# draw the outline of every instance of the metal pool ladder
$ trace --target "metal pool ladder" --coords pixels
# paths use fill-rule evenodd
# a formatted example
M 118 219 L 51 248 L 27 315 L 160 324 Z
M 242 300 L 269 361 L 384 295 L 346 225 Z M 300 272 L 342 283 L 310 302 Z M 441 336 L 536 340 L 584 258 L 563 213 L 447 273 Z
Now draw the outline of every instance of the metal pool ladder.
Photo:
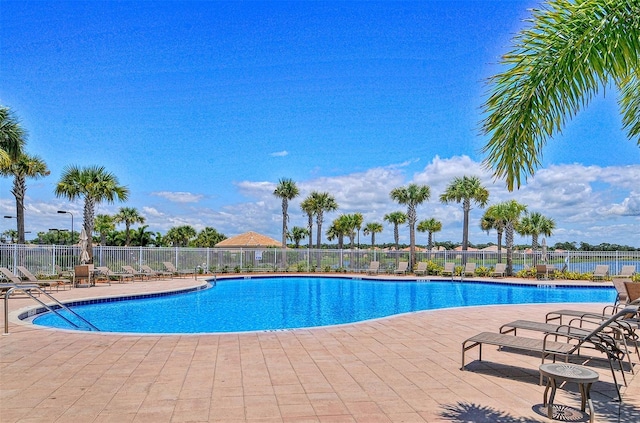
M 59 301 L 54 297 L 36 285 L 20 285 L 4 283 L 0 283 L 0 288 L 6 289 L 4 296 L 4 333 L 5 335 L 9 333 L 8 322 L 8 299 L 13 292 L 17 290 L 24 292 L 28 296 L 51 312 L 55 313 L 58 316 L 77 329 L 81 329 L 81 327 L 61 314 L 57 309 L 64 309 L 86 324 L 92 331 L 100 331 L 99 329 L 84 318 Z M 33 295 L 32 290 L 44 295 L 55 303 L 53 306 L 45 303 Z

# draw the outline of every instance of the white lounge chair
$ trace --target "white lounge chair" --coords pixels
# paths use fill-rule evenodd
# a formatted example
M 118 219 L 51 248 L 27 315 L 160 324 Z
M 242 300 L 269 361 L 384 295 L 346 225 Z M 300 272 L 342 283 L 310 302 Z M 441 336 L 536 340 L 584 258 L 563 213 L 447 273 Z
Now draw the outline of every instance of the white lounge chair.
M 491 273 L 493 277 L 504 277 L 506 274 L 506 264 L 504 263 L 497 263 L 494 269 Z
M 591 280 L 594 281 L 598 280 L 603 281 L 608 276 L 609 272 L 609 265 L 597 265 L 591 277 Z
M 427 262 L 419 262 L 417 265 L 416 269 L 414 270 L 414 274 L 419 275 L 426 275 L 427 273 Z
M 451 262 L 448 262 L 444 264 L 444 269 L 439 273 L 443 276 L 449 275 L 452 276 L 455 272 L 455 263 Z
M 399 261 L 398 268 L 393 272 L 396 274 L 406 274 L 406 273 L 408 270 L 408 262 L 401 261 L 400 263 Z
M 372 261 L 369 266 L 369 267 L 366 272 L 368 274 L 376 274 L 379 272 L 379 268 L 380 264 L 379 261 Z

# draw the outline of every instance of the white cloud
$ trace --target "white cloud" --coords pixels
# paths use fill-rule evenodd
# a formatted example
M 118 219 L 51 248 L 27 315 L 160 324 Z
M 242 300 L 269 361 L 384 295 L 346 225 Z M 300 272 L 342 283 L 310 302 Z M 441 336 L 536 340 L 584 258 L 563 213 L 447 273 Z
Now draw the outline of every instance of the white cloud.
M 187 192 L 179 192 L 161 191 L 157 192 L 151 193 L 151 195 L 160 197 L 168 200 L 175 203 L 196 203 L 200 201 L 204 196 L 200 194 L 195 194 Z
M 285 150 L 282 151 L 270 153 L 270 156 L 275 157 L 284 157 L 288 155 L 289 153 Z

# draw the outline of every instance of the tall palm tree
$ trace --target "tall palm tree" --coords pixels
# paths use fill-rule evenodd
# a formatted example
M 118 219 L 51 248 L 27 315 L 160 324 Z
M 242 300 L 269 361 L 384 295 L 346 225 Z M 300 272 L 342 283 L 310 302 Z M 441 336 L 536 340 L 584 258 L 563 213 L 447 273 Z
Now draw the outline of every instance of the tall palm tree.
M 374 249 L 375 247 L 375 237 L 376 233 L 381 233 L 383 230 L 383 225 L 377 222 L 370 222 L 365 225 L 363 233 L 366 236 L 370 234 L 371 236 L 371 248 Z
M 289 235 L 288 238 L 295 242 L 294 243 L 296 249 L 300 248 L 300 243 L 302 239 L 306 238 L 309 234 L 309 230 L 306 228 L 301 227 L 297 226 L 294 226 L 291 230 Z
M 487 189 L 483 187 L 479 178 L 475 176 L 464 176 L 455 178 L 447 187 L 444 193 L 441 194 L 440 201 L 445 204 L 452 202 L 462 203 L 463 211 L 463 235 L 462 250 L 465 251 L 468 249 L 469 218 L 472 200 L 482 208 L 486 205 L 488 201 L 489 193 Z
M 520 234 L 525 235 L 531 235 L 532 239 L 532 249 L 534 252 L 538 250 L 538 236 L 541 234 L 547 236 L 551 236 L 553 231 L 555 228 L 555 221 L 542 215 L 540 212 L 533 212 L 532 213 L 528 213 L 521 219 L 517 229 Z
M 140 223 L 141 224 L 145 223 L 145 217 L 140 214 L 136 208 L 130 207 L 121 207 L 118 212 L 114 216 L 114 223 L 125 223 L 125 246 L 129 246 L 131 241 L 130 232 L 130 228 L 132 224 Z
M 20 125 L 18 120 L 8 107 L 0 106 L 0 166 L 7 166 L 14 160 L 18 158 L 26 141 L 26 133 Z
M 308 247 L 310 251 L 313 246 L 313 218 L 315 214 L 316 207 L 313 195 L 309 195 L 301 202 L 300 206 L 303 212 L 307 215 L 308 221 L 307 225 L 308 233 Z
M 341 216 L 344 220 L 344 226 L 346 230 L 345 235 L 350 238 L 350 249 L 354 251 L 355 245 L 356 232 L 359 232 L 362 226 L 363 220 L 363 215 L 360 213 L 354 213 L 352 214 L 346 214 Z
M 287 225 L 289 219 L 288 212 L 288 202 L 299 195 L 299 190 L 295 182 L 289 178 L 281 178 L 279 181 L 277 186 L 273 193 L 277 197 L 281 199 L 282 213 L 283 218 L 282 227 L 282 247 L 286 249 L 288 232 Z
M 433 234 L 442 230 L 442 223 L 434 218 L 429 219 L 425 220 L 419 222 L 417 228 L 419 232 L 428 232 L 428 243 L 427 247 L 430 252 L 433 247 Z
M 115 230 L 116 226 L 113 217 L 109 215 L 105 214 L 99 214 L 95 216 L 94 225 L 94 231 L 99 234 L 100 238 L 100 244 L 103 246 L 107 245 L 107 234 Z
M 384 215 L 383 220 L 384 220 L 394 225 L 394 234 L 395 248 L 397 252 L 399 249 L 399 225 L 406 223 L 407 217 L 405 213 L 400 211 L 395 211 Z
M 314 209 L 314 213 L 316 217 L 317 237 L 316 244 L 317 242 L 317 249 L 321 249 L 322 226 L 325 212 L 335 211 L 338 207 L 338 205 L 333 196 L 326 192 L 317 192 L 313 191 L 310 195 L 313 199 Z
M 7 176 L 13 176 L 14 180 L 12 192 L 16 201 L 16 219 L 18 238 L 18 244 L 25 244 L 24 211 L 24 201 L 26 193 L 26 178 L 37 179 L 49 175 L 50 172 L 45 162 L 37 156 L 32 156 L 25 153 L 20 153 L 16 159 L 10 160 L 4 165 L 0 165 L 0 175 Z
M 426 185 L 410 184 L 406 187 L 401 187 L 393 189 L 390 193 L 391 200 L 392 199 L 400 204 L 407 206 L 407 220 L 410 232 L 410 253 L 409 270 L 412 271 L 415 263 L 415 226 L 417 219 L 416 207 L 426 201 L 430 198 L 430 187 Z
M 328 228 L 326 233 L 328 241 L 338 240 L 338 249 L 342 250 L 344 247 L 344 237 L 348 234 L 347 221 L 345 218 L 346 215 L 342 215 L 337 218 L 333 220 L 332 224 Z
M 87 250 L 89 254 L 91 262 L 93 261 L 92 238 L 91 234 L 93 233 L 95 207 L 99 202 L 106 201 L 112 204 L 115 200 L 124 201 L 128 198 L 129 192 L 128 188 L 119 184 L 118 178 L 114 175 L 106 171 L 104 167 L 100 166 L 93 166 L 82 168 L 75 166 L 68 166 L 63 171 L 62 177 L 56 186 L 55 191 L 56 196 L 68 198 L 69 200 L 73 201 L 79 198 L 84 198 L 84 208 L 83 212 L 84 228 L 88 236 L 88 243 Z
M 526 211 L 526 206 L 517 202 L 516 200 L 508 201 L 496 204 L 494 209 L 492 209 L 490 217 L 501 221 L 504 225 L 505 237 L 507 252 L 507 262 L 506 271 L 507 275 L 513 275 L 513 258 L 514 236 L 515 229 L 518 225 L 522 213 Z
M 482 131 L 490 137 L 483 150 L 487 154 L 486 163 L 493 167 L 496 177 L 505 177 L 509 191 L 521 186 L 521 179 L 533 174 L 541 161 L 541 150 L 547 141 L 562 130 L 567 119 L 575 115 L 601 90 L 613 83 L 618 89 L 623 124 L 631 140 L 635 138 L 640 146 L 640 51 L 638 41 L 640 37 L 640 5 L 639 1 L 565 0 L 549 0 L 544 9 L 534 10 L 531 26 L 522 30 L 515 38 L 513 49 L 503 57 L 502 63 L 506 69 L 490 79 L 491 93 L 484 105 L 485 118 L 482 123 Z

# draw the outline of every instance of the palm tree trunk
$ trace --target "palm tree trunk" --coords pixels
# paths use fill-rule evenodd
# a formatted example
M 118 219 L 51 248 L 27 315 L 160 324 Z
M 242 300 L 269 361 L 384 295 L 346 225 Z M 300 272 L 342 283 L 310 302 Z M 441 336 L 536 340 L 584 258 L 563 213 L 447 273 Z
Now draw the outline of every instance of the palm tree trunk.
M 502 256 L 501 252 L 502 248 L 502 244 L 503 230 L 498 230 L 497 233 L 497 238 L 498 236 L 497 242 L 498 262 L 501 263 Z
M 90 259 L 88 263 L 93 263 L 93 243 L 92 236 L 94 224 L 95 201 L 91 196 L 86 196 L 85 201 L 83 213 L 84 223 L 83 222 L 84 228 L 87 234 L 87 250 Z M 71 236 L 73 240 L 73 231 Z
M 462 250 L 465 251 L 468 249 L 468 241 L 469 223 L 470 203 L 470 199 L 465 199 L 463 203 L 463 216 L 464 214 L 463 223 L 463 233 Z
M 311 250 L 313 246 L 313 242 L 312 238 L 313 232 L 313 216 L 312 214 L 308 214 L 308 225 L 309 235 L 308 246 L 309 250 Z
M 513 226 L 510 222 L 506 228 L 506 239 L 507 255 L 507 259 L 506 272 L 508 276 L 512 276 L 513 272 L 512 266 L 513 256 L 513 246 L 514 230 Z
M 18 237 L 17 244 L 25 244 L 24 216 L 24 198 L 26 189 L 26 185 L 25 178 L 21 176 L 17 175 L 14 178 L 14 183 L 13 194 L 16 200 L 16 226 Z

